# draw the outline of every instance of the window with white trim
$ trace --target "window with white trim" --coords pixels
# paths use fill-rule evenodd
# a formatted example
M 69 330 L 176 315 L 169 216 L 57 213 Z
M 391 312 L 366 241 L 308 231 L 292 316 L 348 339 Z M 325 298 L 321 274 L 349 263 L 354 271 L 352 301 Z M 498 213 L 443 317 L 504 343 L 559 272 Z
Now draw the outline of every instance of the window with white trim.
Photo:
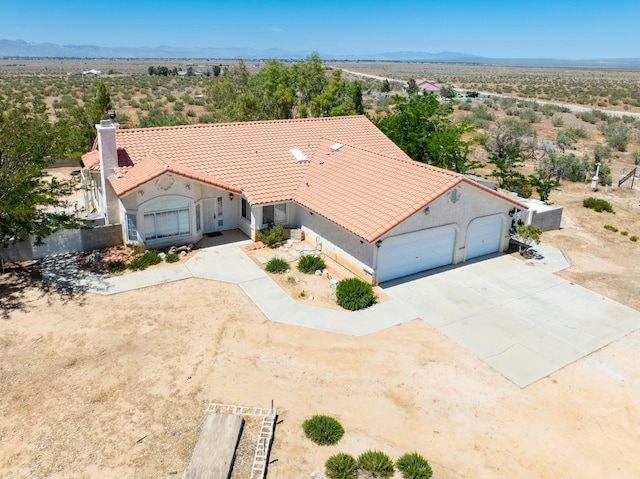
M 248 221 L 251 222 L 251 207 L 249 203 L 247 202 L 245 198 L 242 198 L 241 205 L 242 217 Z
M 151 240 L 190 234 L 190 217 L 189 202 L 181 200 L 164 200 L 156 203 L 146 209 L 144 217 L 144 236 L 145 240 Z
M 287 222 L 287 203 L 280 203 L 278 204 L 263 206 L 263 217 L 262 222 L 264 225 L 271 224 L 283 224 Z
M 200 231 L 202 227 L 201 222 L 201 206 L 198 202 L 195 207 L 196 223 L 196 231 Z
M 127 229 L 127 240 L 131 242 L 135 242 L 139 241 L 137 227 L 137 221 L 136 214 L 126 213 Z

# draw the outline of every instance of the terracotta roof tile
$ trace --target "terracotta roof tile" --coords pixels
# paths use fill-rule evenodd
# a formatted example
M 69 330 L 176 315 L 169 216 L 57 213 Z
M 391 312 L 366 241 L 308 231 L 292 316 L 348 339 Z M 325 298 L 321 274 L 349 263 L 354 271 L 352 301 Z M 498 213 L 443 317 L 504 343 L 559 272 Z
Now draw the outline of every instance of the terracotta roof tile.
M 364 116 L 343 117 L 197 125 L 140 129 L 121 129 L 116 131 L 119 167 L 110 181 L 117 194 L 121 196 L 163 174 L 169 172 L 239 193 L 243 192 L 248 202 L 253 205 L 293 199 L 366 240 L 371 242 L 464 179 L 458 174 L 413 161 Z M 83 157 L 84 166 L 99 170 L 99 153 L 94 150 Z M 307 160 L 298 162 L 291 149 L 299 149 Z M 335 151 L 329 148 L 336 143 L 344 145 Z

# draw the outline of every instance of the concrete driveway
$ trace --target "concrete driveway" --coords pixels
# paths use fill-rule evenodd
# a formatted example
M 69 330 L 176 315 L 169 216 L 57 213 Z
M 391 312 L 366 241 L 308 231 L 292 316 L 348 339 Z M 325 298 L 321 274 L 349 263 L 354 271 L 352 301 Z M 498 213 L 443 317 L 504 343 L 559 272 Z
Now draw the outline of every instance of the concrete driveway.
M 542 254 L 540 259 L 525 261 L 504 254 L 406 281 L 383 285 L 390 296 L 414 308 L 421 318 L 519 386 L 524 387 L 640 328 L 640 313 L 605 297 L 551 274 L 570 265 L 556 248 L 541 246 L 537 250 Z

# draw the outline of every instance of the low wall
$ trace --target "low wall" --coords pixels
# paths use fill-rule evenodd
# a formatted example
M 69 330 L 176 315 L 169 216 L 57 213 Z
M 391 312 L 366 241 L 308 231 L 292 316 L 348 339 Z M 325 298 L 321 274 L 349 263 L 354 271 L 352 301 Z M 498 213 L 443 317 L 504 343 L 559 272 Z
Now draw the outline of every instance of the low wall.
M 560 228 L 563 210 L 563 207 L 558 207 L 545 211 L 532 211 L 530 224 L 544 231 L 558 230 Z
M 7 262 L 28 261 L 61 254 L 101 249 L 123 244 L 122 229 L 121 224 L 95 227 L 90 229 L 60 230 L 44 239 L 44 244 L 36 245 L 33 236 L 28 240 L 12 245 L 7 248 L 0 248 L 0 258 Z

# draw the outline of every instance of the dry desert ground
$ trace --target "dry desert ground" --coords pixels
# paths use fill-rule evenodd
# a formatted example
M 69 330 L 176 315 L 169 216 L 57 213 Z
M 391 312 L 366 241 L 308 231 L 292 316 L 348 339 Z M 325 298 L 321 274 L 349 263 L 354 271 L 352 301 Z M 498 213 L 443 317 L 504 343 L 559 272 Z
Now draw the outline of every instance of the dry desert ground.
M 188 464 L 208 401 L 267 407 L 273 399 L 279 413 L 268 479 L 308 478 L 312 472 L 323 470 L 324 461 L 337 451 L 357 455 L 368 449 L 379 449 L 396 458 L 405 452 L 417 451 L 430 461 L 437 479 L 640 478 L 640 369 L 640 331 L 634 332 L 522 390 L 420 319 L 370 335 L 358 338 L 269 322 L 237 285 L 194 279 L 108 296 L 47 288 L 38 281 L 38 270 L 13 267 L 0 280 L 0 476 L 40 478 L 142 478 L 179 477 Z M 628 239 L 640 232 L 637 189 L 595 193 L 613 203 L 616 215 L 585 210 L 580 203 L 589 192 L 585 185 L 568 184 L 551 199 L 565 206 L 562 230 L 545 233 L 542 240 L 563 249 L 573 266 L 559 275 L 640 310 L 638 260 L 640 245 Z M 317 412 L 339 418 L 347 433 L 336 447 L 318 447 L 305 438 L 300 423 Z M 603 229 L 604 224 L 613 224 L 629 236 Z

